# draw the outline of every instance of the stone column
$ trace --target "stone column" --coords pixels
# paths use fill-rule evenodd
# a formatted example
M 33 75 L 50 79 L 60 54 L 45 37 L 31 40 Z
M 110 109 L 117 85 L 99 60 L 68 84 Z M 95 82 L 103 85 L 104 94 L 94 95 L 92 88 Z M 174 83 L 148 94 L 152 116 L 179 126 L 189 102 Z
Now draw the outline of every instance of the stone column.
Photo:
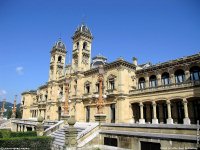
M 32 131 L 35 131 L 35 129 L 33 125 L 32 127 Z
M 139 124 L 145 124 L 145 119 L 142 117 L 144 116 L 143 113 L 143 103 L 141 101 L 139 105 L 140 107 L 140 115 Z
M 27 128 L 25 124 L 24 127 L 24 132 L 27 132 Z
M 170 75 L 170 82 L 171 84 L 175 84 L 175 76 L 172 72 Z
M 153 115 L 152 124 L 158 124 L 158 121 L 156 111 L 156 102 L 154 101 L 152 102 L 153 110 Z
M 160 86 L 161 84 L 161 74 L 157 74 L 156 79 L 157 77 L 157 86 Z
M 149 76 L 146 76 L 145 79 L 145 88 L 148 88 L 149 86 Z
M 187 70 L 185 70 L 185 81 L 189 81 L 190 79 L 190 72 L 187 68 Z
M 184 110 L 184 115 L 185 117 L 183 121 L 184 121 L 184 124 L 189 125 L 190 125 L 190 121 L 188 113 L 188 107 L 187 102 L 188 104 L 187 99 L 184 98 L 183 100 Z
M 167 124 L 173 124 L 173 120 L 171 116 L 171 104 L 169 100 L 167 100 L 167 109 L 168 115 Z

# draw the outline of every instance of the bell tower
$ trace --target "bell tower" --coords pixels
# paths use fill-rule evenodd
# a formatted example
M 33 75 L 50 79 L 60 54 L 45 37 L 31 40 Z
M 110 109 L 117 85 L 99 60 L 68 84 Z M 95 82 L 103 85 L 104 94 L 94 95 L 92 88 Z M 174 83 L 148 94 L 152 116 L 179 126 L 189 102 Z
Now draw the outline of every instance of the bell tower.
M 72 38 L 73 39 L 73 43 L 72 60 L 72 68 L 76 71 L 85 71 L 90 69 L 91 59 L 91 47 L 93 38 L 92 34 L 89 29 L 85 24 L 81 24 L 76 30 Z
M 49 81 L 56 80 L 57 80 L 62 76 L 64 75 L 64 71 L 66 55 L 66 49 L 64 44 L 61 40 L 60 38 L 55 44 L 52 49 L 50 53 L 51 53 L 50 67 L 49 74 Z

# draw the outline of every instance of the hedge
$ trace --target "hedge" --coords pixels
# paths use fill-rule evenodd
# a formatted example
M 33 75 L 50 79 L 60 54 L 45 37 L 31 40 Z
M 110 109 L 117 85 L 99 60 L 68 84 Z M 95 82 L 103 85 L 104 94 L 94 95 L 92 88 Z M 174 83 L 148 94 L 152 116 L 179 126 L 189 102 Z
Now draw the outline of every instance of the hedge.
M 8 129 L 0 129 L 0 138 L 9 138 L 10 136 L 11 131 Z
M 37 136 L 37 135 L 36 131 L 28 131 L 26 132 L 11 132 L 10 135 L 11 139 L 13 137 L 28 137 Z
M 4 138 L 0 139 L 0 147 L 3 148 L 27 148 L 33 150 L 31 149 L 38 150 L 51 150 L 52 139 L 54 138 L 47 136 L 49 137 L 45 136 L 40 136 L 42 137 L 22 137 L 8 138 Z

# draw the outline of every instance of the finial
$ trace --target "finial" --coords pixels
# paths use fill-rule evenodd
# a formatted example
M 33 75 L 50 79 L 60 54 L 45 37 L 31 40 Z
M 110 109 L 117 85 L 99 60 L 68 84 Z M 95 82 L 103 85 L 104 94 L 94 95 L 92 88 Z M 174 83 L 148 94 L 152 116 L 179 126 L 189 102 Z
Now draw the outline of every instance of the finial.
M 82 23 L 80 24 L 85 25 L 86 17 L 86 15 L 84 13 L 82 16 Z
M 15 100 L 17 100 L 17 95 L 15 95 Z

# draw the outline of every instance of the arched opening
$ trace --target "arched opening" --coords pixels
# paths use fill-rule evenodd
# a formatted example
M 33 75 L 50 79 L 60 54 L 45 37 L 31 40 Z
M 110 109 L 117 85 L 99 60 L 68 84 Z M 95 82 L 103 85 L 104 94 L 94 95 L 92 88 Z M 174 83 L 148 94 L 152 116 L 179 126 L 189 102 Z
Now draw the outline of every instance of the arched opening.
M 156 102 L 157 103 L 156 112 L 157 114 L 157 118 L 160 124 L 161 123 L 162 124 L 167 122 L 167 105 L 165 100 L 161 100 Z
M 183 124 L 184 115 L 183 100 L 181 99 L 177 99 L 175 100 L 171 100 L 171 105 L 172 117 L 173 119 L 175 124 L 179 123 L 177 124 Z
M 87 49 L 87 42 L 84 42 L 83 45 L 83 49 Z
M 199 120 L 200 122 L 200 97 L 194 97 L 187 99 L 188 101 L 188 110 L 189 118 L 191 122 L 191 124 L 197 124 L 197 120 Z
M 131 104 L 132 108 L 132 112 L 133 114 L 132 115 L 134 116 L 132 116 L 135 122 L 138 123 L 140 118 L 140 108 L 139 103 L 133 103 L 134 104 Z
M 79 47 L 79 42 L 77 42 L 76 44 L 77 50 Z
M 60 64 L 62 60 L 62 56 L 59 56 L 58 58 L 58 62 L 60 62 Z
M 194 67 L 190 68 L 190 79 L 193 81 L 200 80 L 200 67 L 196 66 L 192 66 Z
M 175 71 L 175 82 L 177 83 L 181 83 L 185 81 L 185 74 L 183 70 L 181 69 L 179 69 Z
M 144 113 L 144 116 L 145 122 L 150 123 L 152 123 L 152 119 L 153 111 L 152 103 L 150 102 L 144 102 L 143 105 L 144 105 L 143 109 Z
M 168 72 L 164 72 L 161 77 L 162 83 L 163 85 L 167 85 L 170 84 L 169 73 Z
M 138 85 L 138 89 L 144 89 L 145 87 L 145 81 L 144 77 L 140 77 L 142 78 L 139 78 Z
M 149 81 L 149 86 L 152 87 L 156 87 L 157 85 L 157 79 L 155 75 L 151 75 L 153 76 L 150 76 Z
M 60 105 L 58 108 L 58 118 L 59 122 L 61 118 L 61 110 L 62 112 Z

